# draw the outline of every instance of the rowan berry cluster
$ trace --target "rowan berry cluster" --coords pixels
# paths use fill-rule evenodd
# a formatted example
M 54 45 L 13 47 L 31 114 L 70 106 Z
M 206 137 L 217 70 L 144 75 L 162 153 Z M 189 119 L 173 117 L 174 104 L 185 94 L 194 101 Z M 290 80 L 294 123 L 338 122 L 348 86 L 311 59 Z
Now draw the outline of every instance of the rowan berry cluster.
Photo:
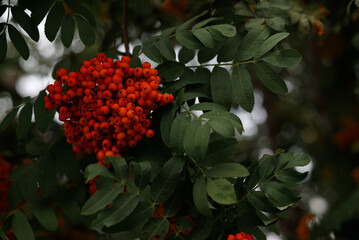
M 105 156 L 119 156 L 128 147 L 135 147 L 144 135 L 149 138 L 153 137 L 154 131 L 150 128 L 150 113 L 157 108 L 173 101 L 174 97 L 170 94 L 163 94 L 158 91 L 161 80 L 156 69 L 151 68 L 150 63 L 144 62 L 141 67 L 133 68 L 129 66 L 131 59 L 125 55 L 119 61 L 108 58 L 104 53 L 100 53 L 90 61 L 84 61 L 81 69 L 77 72 L 69 72 L 62 68 L 57 71 L 55 83 L 47 86 L 48 94 L 45 98 L 45 107 L 50 110 L 55 108 L 59 113 L 59 120 L 64 122 L 65 132 L 68 143 L 72 144 L 75 152 L 85 151 L 87 153 L 95 152 L 98 160 L 103 163 Z
M 8 195 L 9 190 L 11 186 L 11 183 L 8 178 L 9 177 L 9 173 L 11 168 L 11 164 L 9 163 L 4 159 L 3 159 L 1 155 L 0 156 L 0 213 L 2 213 L 6 214 L 9 208 Z
M 237 233 L 236 235 L 230 234 L 228 236 L 227 240 L 254 240 L 253 236 L 250 234 L 242 232 Z

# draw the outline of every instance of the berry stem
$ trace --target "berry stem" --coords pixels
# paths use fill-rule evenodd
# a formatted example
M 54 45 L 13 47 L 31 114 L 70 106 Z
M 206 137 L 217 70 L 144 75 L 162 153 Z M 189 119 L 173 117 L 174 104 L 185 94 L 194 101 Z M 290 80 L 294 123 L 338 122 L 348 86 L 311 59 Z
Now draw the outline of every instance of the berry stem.
M 207 121 L 204 119 L 200 117 L 195 114 L 189 109 L 182 105 L 181 106 L 184 110 L 190 114 L 195 118 L 198 120 L 199 120 L 206 123 Z
M 129 50 L 128 33 L 127 28 L 127 12 L 128 0 L 123 0 L 123 7 L 122 24 L 122 28 L 123 44 L 124 42 L 126 56 L 128 56 L 130 55 Z

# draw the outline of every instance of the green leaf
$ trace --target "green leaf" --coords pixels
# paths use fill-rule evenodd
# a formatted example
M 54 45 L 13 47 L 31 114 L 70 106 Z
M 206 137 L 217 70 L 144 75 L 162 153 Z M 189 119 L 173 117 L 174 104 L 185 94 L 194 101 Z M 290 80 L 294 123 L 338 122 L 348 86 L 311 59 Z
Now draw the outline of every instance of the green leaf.
M 179 114 L 174 120 L 171 127 L 170 138 L 170 144 L 171 148 L 179 154 L 183 154 L 184 150 L 183 144 L 185 132 L 186 132 L 187 128 L 191 121 L 191 117 L 189 113 L 184 112 L 184 113 Z
M 220 20 L 223 18 L 213 17 L 209 17 L 211 18 L 208 18 L 202 21 L 195 24 L 192 28 L 192 30 L 195 30 L 201 28 L 209 23 L 213 21 Z
M 290 67 L 300 62 L 302 57 L 301 58 L 301 54 L 296 50 L 292 49 L 283 49 L 278 51 L 277 51 L 263 58 L 263 60 L 275 66 L 285 68 Z
M 217 25 L 213 25 L 206 27 L 208 28 L 214 30 L 212 29 L 219 31 L 223 36 L 228 37 L 234 37 L 236 34 L 237 33 L 236 28 L 235 26 L 228 24 L 219 24 Z
M 163 239 L 168 231 L 169 229 L 169 223 L 167 219 L 166 218 L 154 217 L 143 227 L 143 232 L 145 232 L 149 234 L 148 237 L 141 239 L 152 240 L 155 238 L 152 236 L 156 235 L 159 235 L 161 240 L 162 239 Z
M 204 240 L 209 239 L 209 237 L 211 233 L 214 226 L 215 220 L 211 218 L 207 217 L 205 218 L 200 218 L 199 221 L 195 221 L 197 222 L 197 226 L 192 230 L 186 239 L 191 240 Z
M 105 161 L 106 164 L 108 160 L 111 163 L 114 169 L 115 175 L 115 176 L 123 180 L 125 180 L 127 176 L 128 172 L 128 168 L 126 160 L 124 158 L 116 156 L 106 156 Z
M 232 84 L 233 94 L 236 100 L 239 104 L 245 111 L 250 112 L 253 110 L 254 104 L 254 96 L 252 83 L 250 75 L 246 68 L 243 66 L 235 66 L 233 67 L 232 78 Z
M 203 29 L 197 29 L 192 31 L 192 33 L 200 40 L 203 45 L 209 48 L 215 47 L 214 46 L 214 41 L 211 35 L 207 30 Z
M 132 53 L 133 56 L 137 56 L 140 52 L 142 47 L 141 45 L 138 45 L 134 47 Z
M 52 7 L 47 16 L 47 18 L 45 24 L 45 34 L 48 40 L 51 42 L 54 40 L 60 27 L 65 13 L 65 9 L 63 3 L 61 2 L 56 2 L 56 4 Z
M 35 240 L 34 234 L 32 229 L 25 215 L 21 212 L 17 210 L 15 210 L 15 212 L 12 218 L 12 222 L 11 226 L 17 239 L 20 240 Z
M 202 125 L 202 122 L 199 120 L 194 120 L 190 122 L 184 135 L 184 149 L 186 153 L 187 154 L 192 158 L 195 160 L 200 160 L 205 158 L 207 151 L 210 135 L 210 128 L 206 125 Z
M 80 168 L 78 158 L 77 160 L 76 155 L 72 150 L 72 146 L 69 144 L 63 139 L 62 141 L 57 141 L 52 149 L 58 165 L 69 179 L 76 181 L 78 181 L 82 180 L 82 176 Z
M 6 129 L 6 128 L 10 126 L 11 122 L 12 123 L 16 116 L 19 110 L 19 107 L 15 107 L 17 108 L 13 108 L 6 116 L 2 121 L 0 125 L 0 131 L 2 131 Z
M 310 161 L 310 157 L 307 154 L 301 153 L 297 154 L 296 154 L 288 163 L 285 167 L 285 169 L 295 167 L 301 166 L 305 166 L 309 164 L 311 160 Z
M 176 55 L 172 45 L 169 39 L 167 38 L 159 40 L 156 46 L 159 51 L 162 55 L 163 56 L 167 59 L 171 61 L 176 61 Z
M 220 49 L 222 45 L 222 43 L 220 42 L 215 42 L 214 47 L 212 48 L 203 48 L 199 49 L 198 54 L 198 62 L 202 64 L 203 63 L 207 62 L 211 60 L 218 54 Z
M 264 193 L 265 192 L 259 191 L 252 191 L 248 196 L 247 198 L 249 203 L 255 208 L 261 211 L 272 213 L 278 212 L 278 209 L 274 207 L 274 206 L 268 199 Z
M 70 0 L 65 0 L 66 4 L 70 7 L 71 10 L 85 18 L 92 26 L 94 29 L 96 26 L 96 22 L 95 18 L 91 12 L 86 8 L 79 4 L 78 2 Z
M 155 41 L 156 43 L 157 38 L 149 38 L 144 44 L 143 48 L 143 52 L 146 56 L 152 60 L 157 63 L 162 63 L 163 59 L 162 55 L 161 54 L 158 49 L 154 46 Z
M 207 179 L 207 192 L 210 197 L 216 202 L 220 204 L 227 205 L 233 204 L 237 202 L 237 200 L 235 190 L 233 186 L 228 180 L 224 179 L 217 179 L 211 180 L 213 179 Z
M 201 165 L 208 166 L 212 166 L 217 163 L 220 163 L 232 158 L 238 152 L 240 148 L 239 143 L 236 139 L 232 138 L 223 138 L 225 139 L 220 139 L 215 141 L 211 141 L 208 147 L 208 151 L 205 160 L 200 162 Z
M 170 105 L 165 107 L 165 108 L 162 114 L 160 124 L 160 129 L 162 140 L 166 146 L 170 147 L 170 136 L 171 128 L 174 118 L 175 112 L 177 111 L 178 107 L 176 104 L 172 104 Z
M 52 1 L 44 0 L 39 0 L 35 3 L 37 4 L 32 4 L 31 20 L 35 26 L 38 26 L 42 21 L 48 13 L 50 8 L 51 7 L 53 3 Z
M 8 25 L 8 33 L 10 38 L 16 49 L 19 53 L 23 59 L 27 60 L 29 57 L 29 49 L 27 44 L 23 37 L 20 33 L 13 25 L 9 24 Z
M 176 40 L 183 46 L 189 49 L 198 49 L 203 47 L 202 43 L 189 31 L 187 30 L 180 32 L 176 35 Z
M 46 90 L 41 90 L 34 103 L 34 107 L 35 123 L 38 129 L 43 133 L 45 133 L 50 125 L 53 121 L 55 110 L 53 110 L 49 111 L 49 110 L 45 108 L 45 102 Z
M 91 164 L 87 166 L 84 173 L 84 177 L 86 178 L 86 183 L 87 183 L 91 180 L 97 176 L 103 176 L 101 177 L 116 179 L 113 175 L 108 169 L 108 168 L 103 165 L 97 164 Z
M 271 36 L 263 42 L 263 43 L 259 48 L 257 52 L 255 53 L 254 58 L 255 59 L 257 59 L 261 57 L 269 51 L 281 41 L 287 37 L 288 37 L 289 33 L 285 32 L 280 32 L 282 33 L 278 33 Z
M 239 34 L 235 35 L 237 36 L 231 38 L 227 38 L 224 42 L 223 45 L 218 53 L 217 61 L 220 62 L 226 62 L 231 61 L 234 59 L 236 52 L 236 51 L 240 45 L 243 38 L 243 36 Z
M 27 102 L 23 108 L 21 110 L 19 116 L 19 123 L 16 129 L 16 133 L 18 138 L 20 139 L 26 136 L 26 135 L 29 131 L 31 127 L 32 109 L 32 104 L 29 102 Z
M 78 16 L 77 14 L 76 19 L 79 35 L 81 40 L 86 46 L 90 46 L 94 44 L 96 39 L 95 32 L 91 24 L 86 20 L 80 16 Z
M 152 172 L 151 164 L 148 160 L 147 162 L 134 162 L 134 178 L 136 186 L 140 189 L 142 189 L 146 187 L 149 183 L 151 179 L 151 170 Z
M 212 178 L 221 178 L 234 177 L 238 177 L 242 178 L 248 176 L 249 174 L 248 170 L 242 165 L 239 163 L 223 163 L 215 165 L 207 172 L 207 174 L 208 176 Z
M 179 61 L 183 63 L 184 64 L 188 63 L 190 61 L 194 58 L 195 54 L 195 51 L 184 47 L 182 47 L 181 50 L 180 50 L 178 55 Z
M 280 154 L 275 163 L 276 166 L 275 167 L 274 172 L 277 173 L 279 172 L 277 171 L 281 171 L 284 166 L 293 158 L 294 154 L 293 152 L 287 152 L 285 153 L 280 153 Z
M 275 30 L 279 31 L 283 31 L 285 26 L 285 20 L 283 18 L 279 17 L 272 17 L 274 18 L 270 18 L 266 19 L 266 21 L 267 25 Z
M 121 194 L 114 200 L 110 206 L 104 209 L 99 213 L 97 217 L 92 223 L 91 227 L 94 229 L 102 229 L 103 226 L 110 227 L 117 224 L 121 222 L 129 216 L 135 209 L 139 202 L 139 198 L 137 194 L 133 193 L 126 192 Z
M 154 207 L 150 203 L 146 201 L 141 201 L 143 202 L 139 202 L 139 203 L 135 209 L 126 219 L 126 221 L 123 221 L 120 225 L 128 229 L 138 230 L 142 230 L 144 226 L 154 214 Z
M 239 131 L 238 132 L 238 133 L 242 133 L 243 129 L 243 127 L 240 119 L 234 114 L 230 112 L 224 111 L 220 111 L 216 110 L 218 111 L 212 111 L 205 113 L 201 115 L 201 118 L 208 119 L 207 124 L 211 127 L 218 133 L 223 136 L 230 137 L 234 136 L 235 134 L 235 130 Z
M 245 24 L 245 28 L 248 32 L 249 31 L 254 28 L 262 25 L 265 20 L 264 18 L 252 18 L 248 20 Z
M 48 145 L 40 138 L 32 138 L 26 145 L 26 152 L 31 155 L 36 156 L 34 155 L 39 155 L 44 151 L 47 149 Z
M 171 195 L 174 191 L 180 180 L 180 176 L 184 166 L 184 162 L 185 162 L 183 158 L 178 156 L 174 156 L 169 160 L 165 163 L 160 172 L 154 180 L 151 186 L 151 195 L 154 202 L 158 204 L 163 202 L 167 200 Z
M 186 69 L 185 65 L 182 63 L 173 61 L 169 61 L 161 64 L 155 68 L 158 70 L 158 74 L 162 79 L 165 82 L 169 82 L 174 80 L 183 74 Z
M 44 228 L 50 231 L 55 231 L 57 228 L 57 219 L 56 214 L 54 210 L 49 204 L 50 203 L 40 202 L 39 203 L 33 204 L 33 212 L 35 216 Z
M 232 98 L 231 79 L 229 73 L 225 68 L 219 67 L 217 66 L 213 69 L 212 74 L 210 80 L 212 97 L 214 102 L 222 105 L 227 108 L 225 109 L 230 109 L 232 104 Z
M 254 17 L 254 14 L 253 13 L 247 4 L 247 3 L 242 2 L 238 2 L 235 6 L 235 12 L 233 12 L 237 15 L 250 17 Z
M 270 33 L 269 29 L 265 26 L 261 26 L 251 29 L 243 39 L 240 46 L 239 47 L 236 54 L 235 61 L 243 61 L 247 60 L 251 58 L 255 55 L 258 50 L 259 47 L 263 44 L 264 40 L 268 37 Z
M 358 8 L 359 8 L 359 0 L 355 0 L 355 3 Z
M 203 110 L 205 111 L 212 110 L 227 111 L 226 108 L 219 104 L 210 102 L 202 102 L 204 103 L 199 103 L 191 106 L 190 109 L 191 110 Z
M 178 33 L 184 30 L 189 27 L 190 24 L 197 19 L 204 15 L 208 13 L 208 10 L 203 11 L 201 14 L 200 14 L 186 21 L 177 27 L 176 32 L 177 33 Z
M 304 180 L 308 174 L 308 172 L 302 173 L 300 173 L 293 169 L 289 169 L 281 171 L 280 171 L 276 174 L 276 178 L 281 181 L 285 183 L 295 183 L 300 182 Z
M 134 68 L 138 67 L 142 67 L 142 64 L 140 58 L 136 56 L 132 56 L 131 59 L 131 63 L 130 61 L 129 67 Z
M 25 13 L 23 9 L 18 6 L 14 6 L 11 8 L 11 12 L 14 18 L 19 24 L 33 40 L 37 42 L 39 39 L 39 33 L 38 29 L 32 22 L 30 17 Z
M 266 65 L 262 63 L 255 63 L 254 62 L 253 67 L 257 76 L 262 83 L 264 85 L 271 91 L 274 93 L 279 94 L 284 94 L 288 92 L 287 86 L 283 80 L 273 69 Z
M 35 202 L 38 198 L 37 194 L 38 186 L 38 178 L 39 172 L 37 167 L 35 167 L 35 164 L 31 164 L 28 171 L 23 172 L 22 176 L 17 176 L 17 181 L 20 181 L 21 185 L 21 193 L 26 202 Z
M 275 166 L 274 163 L 274 156 L 265 154 L 259 161 L 259 174 L 260 180 L 265 180 L 268 175 L 272 174 L 273 171 Z
M 221 32 L 215 29 L 211 28 L 209 28 L 209 32 L 212 36 L 215 41 L 222 42 L 226 39 L 221 33 Z
M 299 200 L 299 198 L 294 195 L 290 190 L 285 187 L 281 183 L 273 181 L 270 181 L 263 185 L 261 188 L 268 196 L 281 203 L 285 205 L 289 205 Z
M 8 5 L 1 5 L 0 8 L 0 17 L 3 15 L 8 8 Z
M 61 39 L 64 46 L 68 48 L 70 47 L 74 36 L 75 26 L 75 22 L 72 16 L 70 15 L 66 15 L 63 19 L 61 27 Z
M 169 36 L 175 31 L 177 27 L 170 27 L 165 29 L 164 29 L 161 34 L 160 38 L 162 39 L 166 39 L 167 37 L 167 40 Z
M 39 163 L 40 173 L 38 177 L 39 184 L 42 195 L 45 197 L 49 196 L 56 188 L 56 182 L 57 178 L 56 173 L 56 167 L 54 159 L 54 156 L 49 152 L 47 152 L 40 156 Z
M 204 176 L 201 176 L 201 177 L 197 179 L 193 187 L 193 198 L 194 204 L 199 213 L 205 216 L 210 217 L 212 216 L 212 214 L 208 204 L 207 193 L 206 188 L 206 184 Z
M 121 183 L 116 182 L 111 184 L 106 185 L 103 187 L 98 189 L 98 191 L 86 201 L 81 210 L 81 214 L 85 215 L 89 215 L 94 214 L 104 208 L 111 202 L 123 191 L 124 187 L 125 186 Z
M 6 57 L 7 49 L 7 45 L 6 34 L 5 32 L 0 35 L 0 49 L 2 49 L 2 51 L 0 51 L 0 63 L 4 61 Z

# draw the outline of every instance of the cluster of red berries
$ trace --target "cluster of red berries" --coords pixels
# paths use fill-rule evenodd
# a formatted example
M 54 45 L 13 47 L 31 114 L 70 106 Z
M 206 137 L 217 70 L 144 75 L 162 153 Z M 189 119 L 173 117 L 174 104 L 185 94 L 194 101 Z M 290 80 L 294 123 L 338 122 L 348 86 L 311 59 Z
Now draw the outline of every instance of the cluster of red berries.
M 227 240 L 254 240 L 253 236 L 247 233 L 241 232 L 240 232 L 236 234 L 237 235 L 229 234 Z
M 8 178 L 9 177 L 9 173 L 11 168 L 11 164 L 9 163 L 4 159 L 3 159 L 1 155 L 0 156 L 0 213 L 4 213 L 5 214 L 7 213 L 9 208 L 8 195 L 9 190 L 11 186 L 11 183 Z
M 81 69 L 77 72 L 69 72 L 62 68 L 57 70 L 55 83 L 47 86 L 48 94 L 45 98 L 45 107 L 50 110 L 55 108 L 59 113 L 59 120 L 64 122 L 65 132 L 68 143 L 72 144 L 75 152 L 85 151 L 87 153 L 95 152 L 99 161 L 103 163 L 105 156 L 120 156 L 127 146 L 134 148 L 144 135 L 149 138 L 153 137 L 154 131 L 150 128 L 149 114 L 158 107 L 174 101 L 173 95 L 158 92 L 161 80 L 156 69 L 151 68 L 150 63 L 144 62 L 141 67 L 133 68 L 129 66 L 131 59 L 125 55 L 119 60 L 114 60 L 106 57 L 105 53 L 100 53 L 90 61 L 84 61 Z

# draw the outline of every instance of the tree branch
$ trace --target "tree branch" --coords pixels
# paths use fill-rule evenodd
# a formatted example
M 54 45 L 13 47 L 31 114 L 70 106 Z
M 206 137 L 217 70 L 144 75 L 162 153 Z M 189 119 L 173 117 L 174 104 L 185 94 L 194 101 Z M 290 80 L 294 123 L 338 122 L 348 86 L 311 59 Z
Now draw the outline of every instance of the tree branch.
M 125 48 L 125 52 L 128 57 L 130 55 L 129 50 L 128 34 L 127 27 L 127 10 L 128 0 L 123 0 L 123 6 L 122 23 L 122 31 L 123 41 Z

